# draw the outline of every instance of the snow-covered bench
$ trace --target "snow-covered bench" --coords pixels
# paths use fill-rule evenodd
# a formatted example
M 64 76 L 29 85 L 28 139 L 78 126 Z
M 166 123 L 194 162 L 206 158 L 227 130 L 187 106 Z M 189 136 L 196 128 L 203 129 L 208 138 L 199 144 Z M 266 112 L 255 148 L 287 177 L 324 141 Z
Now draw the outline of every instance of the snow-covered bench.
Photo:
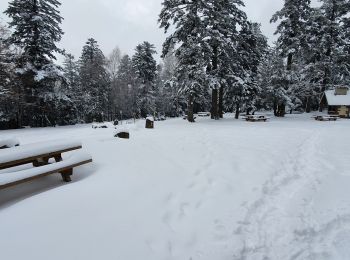
M 201 117 L 210 117 L 211 115 L 211 113 L 209 112 L 198 112 L 198 116 Z
M 241 117 L 245 120 L 249 122 L 265 122 L 271 118 L 264 116 L 266 115 L 247 115 L 243 117 Z
M 340 116 L 330 115 L 316 115 L 318 116 L 314 116 L 313 118 L 318 121 L 337 121 L 339 117 Z
M 12 147 L 19 146 L 20 143 L 18 139 L 14 138 L 7 138 L 9 139 L 4 139 L 0 140 L 0 149 L 10 148 Z
M 91 156 L 82 152 L 77 152 L 73 154 L 68 158 L 62 159 L 62 153 L 63 153 L 83 148 L 80 142 L 75 142 L 57 141 L 55 142 L 50 142 L 16 147 L 0 151 L 0 178 L 0 190 L 6 188 L 42 177 L 57 173 L 61 173 L 62 177 L 65 182 L 70 182 L 71 180 L 70 176 L 73 174 L 73 168 L 92 162 Z M 26 164 L 33 164 L 34 168 L 30 168 L 25 170 L 16 170 L 10 168 Z M 50 159 L 55 159 L 54 163 L 50 162 Z M 10 169 L 10 171 L 4 171 L 4 169 Z

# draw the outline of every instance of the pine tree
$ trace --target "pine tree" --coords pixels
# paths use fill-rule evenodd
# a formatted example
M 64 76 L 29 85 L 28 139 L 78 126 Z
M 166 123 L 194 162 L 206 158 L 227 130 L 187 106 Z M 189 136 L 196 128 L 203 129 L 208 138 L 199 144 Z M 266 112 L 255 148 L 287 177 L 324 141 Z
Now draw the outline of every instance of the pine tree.
M 138 81 L 138 93 L 137 104 L 138 112 L 141 117 L 146 117 L 149 115 L 154 115 L 156 107 L 155 106 L 155 81 L 157 73 L 157 64 L 153 56 L 156 53 L 154 45 L 153 45 L 148 42 L 144 42 L 138 45 L 135 50 L 135 53 L 132 58 L 133 68 L 136 74 Z
M 11 49 L 9 44 L 7 40 L 10 34 L 9 29 L 0 23 L 0 129 L 14 128 L 18 127 L 18 111 L 18 101 L 16 97 L 20 97 L 17 94 L 18 90 L 18 86 L 14 73 L 13 74 L 14 68 L 13 63 L 16 55 Z
M 110 84 L 108 75 L 106 71 L 105 64 L 105 57 L 103 53 L 98 46 L 97 41 L 90 37 L 83 48 L 82 54 L 80 60 L 80 76 L 82 92 L 84 93 L 83 100 L 84 106 L 85 120 L 88 122 L 96 121 L 100 122 L 106 119 L 108 112 L 108 97 L 110 89 L 109 88 Z
M 176 76 L 176 74 L 178 63 L 177 59 L 174 54 L 174 49 L 168 53 L 168 55 L 163 58 L 163 65 L 162 70 L 160 76 L 161 83 L 159 97 L 162 107 L 161 111 L 163 111 L 166 116 L 174 117 L 182 115 L 185 110 L 186 105 L 185 98 L 180 93 L 179 85 Z
M 278 45 L 284 57 L 287 57 L 287 69 L 290 70 L 293 62 L 293 57 L 299 52 L 301 47 L 305 44 L 303 37 L 304 37 L 306 23 L 310 15 L 311 8 L 310 7 L 310 0 L 285 0 L 283 8 L 279 11 L 274 14 L 271 21 L 275 23 L 280 20 L 276 33 L 280 35 L 278 39 Z
M 262 35 L 259 24 L 248 22 L 246 22 L 239 32 L 239 39 L 236 47 L 230 56 L 230 62 L 226 62 L 230 69 L 230 76 L 227 80 L 229 86 L 226 92 L 226 105 L 227 109 L 236 111 L 235 117 L 237 120 L 242 109 L 249 113 L 257 109 L 256 106 L 260 92 L 260 88 L 257 82 L 258 73 L 258 69 L 267 50 L 267 39 Z
M 57 81 L 63 80 L 58 67 L 53 62 L 55 59 L 55 53 L 61 53 L 61 50 L 57 47 L 56 43 L 60 41 L 63 33 L 60 27 L 62 19 L 58 10 L 60 3 L 56 0 L 35 0 L 31 1 L 21 0 L 14 0 L 9 3 L 9 7 L 5 12 L 11 19 L 9 26 L 14 30 L 8 41 L 22 50 L 21 56 L 19 58 L 16 65 L 17 67 L 16 71 L 25 89 L 25 102 L 26 102 L 24 123 L 37 126 L 55 125 L 55 112 L 50 104 L 55 96 L 53 87 Z
M 73 113 L 69 117 L 75 117 L 75 120 L 68 120 L 74 122 L 83 122 L 83 113 L 82 115 L 83 107 L 82 100 L 81 98 L 83 95 L 80 83 L 79 68 L 79 63 L 75 59 L 75 57 L 71 54 L 66 54 L 65 59 L 63 63 L 63 73 L 65 80 L 64 87 L 61 88 L 61 92 L 65 94 L 72 104 L 72 109 Z
M 203 22 L 205 27 L 204 34 L 204 43 L 208 44 L 204 46 L 205 54 L 211 58 L 207 67 L 209 78 L 209 86 L 212 90 L 212 104 L 211 113 L 213 119 L 218 119 L 223 116 L 223 94 L 228 79 L 232 77 L 233 71 L 227 70 L 227 60 L 231 63 L 236 63 L 236 59 L 231 59 L 233 54 L 236 50 L 239 39 L 239 34 L 238 27 L 244 27 L 247 19 L 245 12 L 240 9 L 245 5 L 242 0 L 212 0 L 205 4 L 203 10 Z
M 284 109 L 286 104 L 290 104 L 291 100 L 288 92 L 289 86 L 289 78 L 288 73 L 279 49 L 276 47 L 270 49 L 268 54 L 261 64 L 259 71 L 259 84 L 262 89 L 261 97 L 264 98 L 264 103 L 267 109 L 273 109 L 275 117 L 281 112 L 279 111 L 285 112 Z
M 136 102 L 137 100 L 137 87 L 136 83 L 137 81 L 137 77 L 134 70 L 131 58 L 127 55 L 124 55 L 121 59 L 118 69 L 117 78 L 117 83 L 119 91 L 118 100 L 114 109 L 115 114 L 118 115 L 122 113 L 121 117 L 123 116 L 127 118 L 131 118 L 136 116 L 137 112 L 137 106 Z M 119 118 L 122 119 L 124 118 Z
M 307 36 L 308 44 L 308 48 L 305 57 L 308 67 L 309 76 L 312 76 L 312 83 L 318 84 L 321 92 L 327 89 L 332 88 L 336 85 L 346 83 L 342 80 L 349 77 L 349 73 L 347 69 L 349 65 L 346 56 L 346 48 L 348 40 L 346 33 L 348 30 L 346 26 L 346 20 L 349 13 L 349 2 L 345 0 L 321 0 L 322 4 L 320 8 L 315 8 L 310 19 L 310 24 Z
M 280 35 L 278 39 L 277 45 L 281 52 L 282 56 L 287 58 L 287 63 L 286 70 L 290 72 L 290 79 L 293 79 L 292 73 L 294 60 L 297 60 L 302 48 L 304 48 L 306 44 L 305 40 L 306 26 L 311 13 L 310 0 L 285 0 L 283 8 L 272 16 L 271 22 L 275 22 L 280 21 L 276 33 Z M 286 109 L 286 104 L 282 104 L 278 106 L 280 110 L 275 114 L 278 116 L 284 116 Z M 296 92 L 293 90 L 295 82 L 290 80 L 289 85 L 289 92 Z
M 205 96 L 209 87 L 212 91 L 212 106 L 211 110 L 213 119 L 217 119 L 222 116 L 223 109 L 222 109 L 224 89 L 227 84 L 228 78 L 232 77 L 233 71 L 227 68 L 227 62 L 235 63 L 235 59 L 231 59 L 231 54 L 235 52 L 237 44 L 239 32 L 237 30 L 238 26 L 243 26 L 246 20 L 246 15 L 240 8 L 244 6 L 242 0 L 214 0 L 206 1 L 202 0 L 192 1 L 169 0 L 163 2 L 163 9 L 160 15 L 160 25 L 167 32 L 172 23 L 176 26 L 176 31 L 164 42 L 163 57 L 167 54 L 170 48 L 175 45 L 179 47 L 175 53 L 179 63 L 179 68 L 184 67 L 179 72 L 184 71 L 184 75 L 179 74 L 179 79 L 189 79 L 190 89 L 185 89 L 189 94 L 189 119 L 193 121 L 191 117 L 193 102 L 196 98 Z
M 175 32 L 170 35 L 163 44 L 163 52 L 162 56 L 165 57 L 177 45 L 175 55 L 178 61 L 178 65 L 176 75 L 180 90 L 182 94 L 187 96 L 188 101 L 187 112 L 187 117 L 189 122 L 194 122 L 194 105 L 197 99 L 203 95 L 207 88 L 207 77 L 206 68 L 209 63 L 209 57 L 204 54 L 204 44 L 203 40 L 205 36 L 203 32 L 205 25 L 202 20 L 201 16 L 205 3 L 201 0 L 192 1 L 188 0 L 181 1 L 179 0 L 164 0 L 162 4 L 163 8 L 159 17 L 160 26 L 167 33 L 173 23 L 176 27 Z
M 120 49 L 117 47 L 115 47 L 108 57 L 106 61 L 106 69 L 110 79 L 110 94 L 108 100 L 108 109 L 110 116 L 108 117 L 112 117 L 114 121 L 117 117 L 116 109 L 123 101 L 121 96 L 122 96 L 121 90 L 119 85 L 118 84 L 117 79 L 118 75 L 118 71 L 122 56 Z

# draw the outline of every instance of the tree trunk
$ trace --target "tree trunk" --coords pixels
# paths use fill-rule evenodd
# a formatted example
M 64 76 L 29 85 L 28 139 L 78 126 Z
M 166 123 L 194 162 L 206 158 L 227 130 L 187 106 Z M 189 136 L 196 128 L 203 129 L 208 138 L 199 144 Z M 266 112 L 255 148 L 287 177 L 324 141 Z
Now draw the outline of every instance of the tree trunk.
M 284 117 L 285 115 L 286 109 L 286 105 L 284 104 L 280 104 L 282 105 L 278 105 L 277 112 L 277 117 Z
M 287 70 L 290 71 L 292 70 L 293 56 L 293 54 L 291 53 L 288 54 L 287 63 Z
M 194 99 L 193 95 L 190 94 L 189 96 L 188 103 L 188 107 L 187 118 L 190 123 L 194 123 L 195 122 L 194 117 L 194 110 L 193 112 L 194 104 Z
M 219 115 L 219 91 L 217 88 L 217 86 L 215 86 L 215 87 L 212 91 L 212 105 L 211 118 L 217 120 L 219 120 L 220 116 Z M 212 70 L 215 74 L 217 73 L 218 65 L 218 48 L 215 44 L 213 47 L 212 66 Z
M 235 119 L 239 119 L 240 111 L 240 104 L 238 103 L 236 104 Z
M 213 89 L 212 92 L 212 103 L 211 114 L 211 118 L 217 120 L 219 119 L 219 111 L 218 107 L 219 109 L 218 101 L 219 93 L 218 89 Z
M 219 117 L 222 118 L 223 118 L 223 111 L 224 113 L 223 104 L 224 92 L 224 88 L 221 86 L 219 90 Z
M 278 116 L 278 111 L 277 113 L 278 106 L 276 102 L 274 102 L 273 106 L 274 116 L 278 117 L 276 116 Z
M 310 98 L 309 95 L 306 99 L 306 113 L 310 113 L 311 111 L 311 105 Z

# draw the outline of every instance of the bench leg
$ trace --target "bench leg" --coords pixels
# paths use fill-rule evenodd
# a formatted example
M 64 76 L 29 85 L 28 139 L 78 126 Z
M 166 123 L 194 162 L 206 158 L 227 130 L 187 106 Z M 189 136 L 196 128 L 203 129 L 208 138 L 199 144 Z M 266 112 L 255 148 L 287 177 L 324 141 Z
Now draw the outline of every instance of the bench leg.
M 61 154 L 54 156 L 55 161 L 57 162 L 61 162 L 63 160 Z
M 62 176 L 64 182 L 71 182 L 71 177 L 73 174 L 73 169 L 71 169 L 61 172 L 61 176 Z
M 44 158 L 39 158 L 34 161 L 32 162 L 34 163 L 32 163 L 34 167 L 38 167 L 43 166 L 48 164 L 49 158 L 47 157 L 42 157 Z

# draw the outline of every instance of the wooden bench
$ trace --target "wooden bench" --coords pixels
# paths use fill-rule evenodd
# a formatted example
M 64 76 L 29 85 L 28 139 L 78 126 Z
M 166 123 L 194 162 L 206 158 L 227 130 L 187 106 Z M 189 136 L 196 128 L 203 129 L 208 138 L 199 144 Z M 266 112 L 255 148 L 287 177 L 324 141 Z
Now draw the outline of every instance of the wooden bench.
M 70 182 L 73 172 L 73 168 L 92 162 L 91 156 L 82 152 L 76 152 L 70 157 L 63 160 L 62 155 L 63 153 L 72 151 L 83 148 L 80 142 L 53 142 L 51 143 L 47 143 L 28 145 L 8 149 L 0 151 L 0 178 L 0 190 L 39 178 L 56 173 L 60 173 L 65 182 Z M 27 164 L 31 164 L 35 167 L 24 170 L 16 170 L 14 167 Z M 4 169 L 11 170 L 9 171 L 4 171 Z
M 198 114 L 198 117 L 210 117 L 211 115 L 211 113 L 209 112 L 198 112 L 197 116 Z
M 337 121 L 339 117 L 338 116 L 330 115 L 327 116 L 321 115 L 317 116 L 312 117 L 317 121 Z
M 265 122 L 270 119 L 270 118 L 263 115 L 249 115 L 245 116 L 242 118 L 249 122 Z
M 21 145 L 20 144 L 20 143 L 18 139 L 14 138 L 7 138 L 9 139 L 4 139 L 0 140 L 0 149 L 4 149 L 13 147 Z

